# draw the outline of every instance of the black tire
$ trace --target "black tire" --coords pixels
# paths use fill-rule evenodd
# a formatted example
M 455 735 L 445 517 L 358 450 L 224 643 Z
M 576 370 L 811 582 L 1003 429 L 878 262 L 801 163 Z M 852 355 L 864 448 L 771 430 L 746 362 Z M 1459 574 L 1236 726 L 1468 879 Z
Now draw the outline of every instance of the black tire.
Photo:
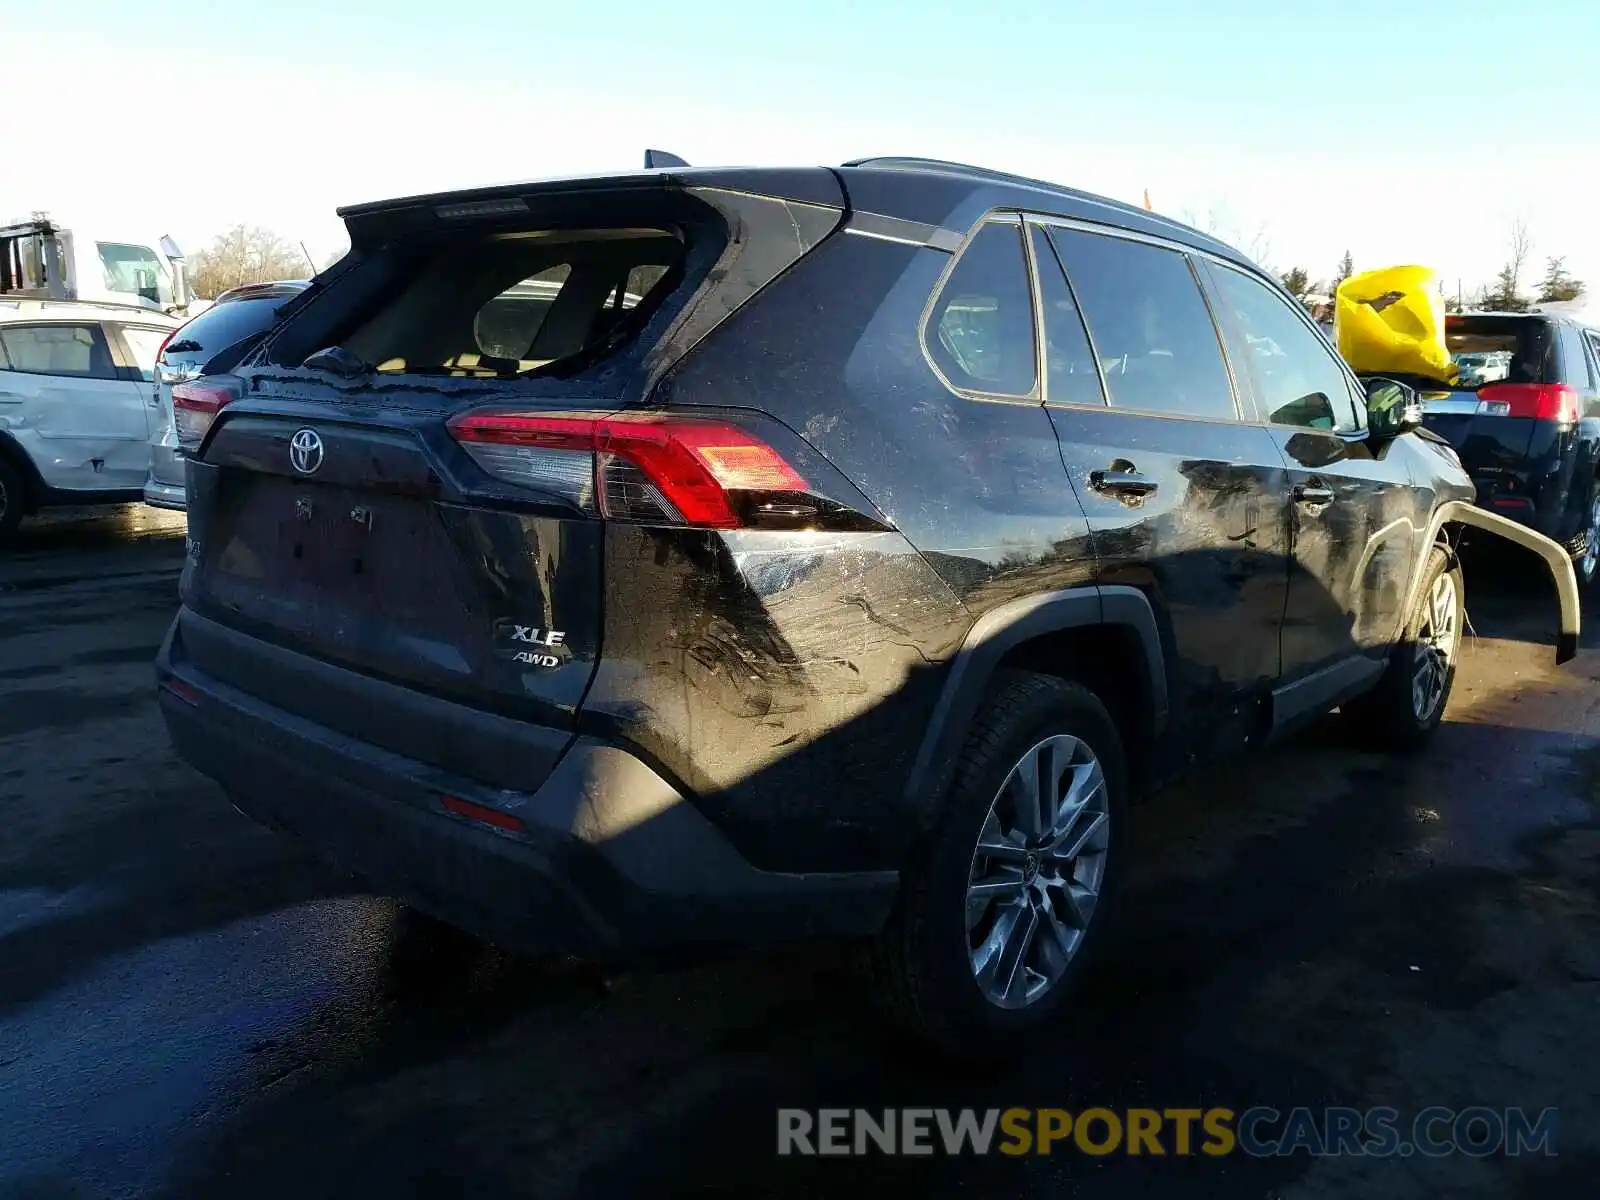
M 1098 948 L 1113 914 L 1126 841 L 1127 771 L 1121 738 L 1106 708 L 1092 692 L 1077 684 L 1028 672 L 1000 671 L 968 738 L 952 784 L 933 827 L 917 847 L 902 879 L 902 891 L 888 927 L 863 956 L 874 997 L 896 1025 L 956 1059 L 996 1061 L 1026 1045 L 1013 1035 L 1043 1025 L 1063 1003 Z M 1023 1007 L 1003 1008 L 985 996 L 976 976 L 969 939 L 984 940 L 982 929 L 968 931 L 969 881 L 978 861 L 977 842 L 1011 772 L 1029 750 L 1056 734 L 1072 735 L 1091 751 L 1104 777 L 1103 806 L 1108 842 L 1103 850 L 1085 851 L 1086 859 L 1102 853 L 1097 901 L 1056 983 Z M 1038 860 L 1015 869 L 1043 878 Z M 1060 955 L 1063 943 L 1051 940 L 1045 951 Z M 1076 863 L 1055 870 L 1078 871 Z
M 5 459 L 0 459 L 0 541 L 4 541 L 15 531 L 23 516 L 27 500 L 24 481 Z
M 1464 628 L 1464 583 L 1460 569 L 1443 548 L 1435 546 L 1428 555 L 1413 611 L 1408 615 L 1401 637 L 1391 652 L 1389 663 L 1376 685 L 1367 693 L 1343 706 L 1343 716 L 1363 743 L 1375 749 L 1404 752 L 1419 749 L 1432 737 L 1449 702 Z M 1430 609 L 1436 582 L 1445 575 L 1454 583 L 1453 642 L 1443 670 L 1443 687 L 1427 712 L 1419 712 L 1414 684 L 1420 663 L 1418 644 L 1426 625 L 1431 625 Z
M 1578 519 L 1578 529 L 1564 545 L 1573 561 L 1574 572 L 1579 588 L 1588 588 L 1600 572 L 1600 479 L 1592 480 L 1586 495 L 1586 504 Z M 1590 554 L 1592 546 L 1598 552 Z

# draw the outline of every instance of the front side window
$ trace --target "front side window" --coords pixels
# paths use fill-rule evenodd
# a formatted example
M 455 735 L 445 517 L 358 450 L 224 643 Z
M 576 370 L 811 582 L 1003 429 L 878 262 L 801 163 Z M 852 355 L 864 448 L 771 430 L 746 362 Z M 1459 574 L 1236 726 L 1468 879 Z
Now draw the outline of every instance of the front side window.
M 1050 233 L 1087 323 L 1112 407 L 1154 414 L 1237 420 L 1232 384 L 1204 296 L 1185 256 L 1172 250 L 1107 235 L 1055 228 Z
M 116 378 L 115 372 L 103 334 L 97 327 L 89 325 L 51 324 L 49 325 L 0 327 L 0 342 L 12 370 L 37 374 L 87 378 Z
M 1037 374 L 1033 306 L 1019 224 L 994 222 L 982 227 L 962 252 L 937 298 L 926 332 L 927 348 L 947 380 L 958 389 L 992 395 L 1028 397 L 1035 393 Z
M 165 264 L 149 247 L 129 244 L 96 242 L 97 249 L 102 266 L 105 287 L 108 291 L 140 295 L 154 302 L 163 303 L 168 297 L 164 295 L 167 271 Z
M 1296 314 L 1289 302 L 1258 281 L 1234 269 L 1218 265 L 1212 270 L 1221 303 L 1232 323 L 1227 334 L 1235 361 L 1251 373 L 1263 417 L 1273 424 L 1328 430 L 1354 430 L 1357 426 L 1348 377 L 1329 346 Z

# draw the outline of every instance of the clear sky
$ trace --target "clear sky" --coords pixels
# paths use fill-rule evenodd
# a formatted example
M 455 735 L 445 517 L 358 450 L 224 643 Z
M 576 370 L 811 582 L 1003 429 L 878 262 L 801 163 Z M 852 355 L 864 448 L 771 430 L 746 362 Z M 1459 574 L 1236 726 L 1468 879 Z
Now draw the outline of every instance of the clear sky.
M 832 163 L 880 152 L 948 157 L 1028 173 L 1139 203 L 1146 187 L 1157 211 L 1207 224 L 1280 270 L 1297 264 L 1326 277 L 1347 247 L 1361 267 L 1420 261 L 1472 289 L 1503 262 L 1511 221 L 1527 220 L 1537 269 L 1554 253 L 1600 291 L 1600 9 L 1594 0 L 1350 0 L 1313 4 L 1293 0 L 946 3 L 935 0 L 814 0 L 802 5 L 701 0 L 388 0 L 0 0 L 0 218 L 41 207 L 112 236 L 172 234 L 193 248 L 236 221 L 267 225 L 324 257 L 342 245 L 335 205 L 445 187 L 637 165 L 645 146 L 665 147 L 695 163 L 770 162 Z

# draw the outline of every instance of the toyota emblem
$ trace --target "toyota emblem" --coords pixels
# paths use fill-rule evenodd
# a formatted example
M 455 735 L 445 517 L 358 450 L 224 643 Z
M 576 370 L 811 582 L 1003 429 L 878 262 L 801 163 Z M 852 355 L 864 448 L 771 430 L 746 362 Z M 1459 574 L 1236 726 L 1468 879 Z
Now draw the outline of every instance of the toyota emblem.
M 295 432 L 290 441 L 290 456 L 291 464 L 297 472 L 306 475 L 314 474 L 322 464 L 324 453 L 323 441 L 315 430 L 308 428 L 302 428 Z

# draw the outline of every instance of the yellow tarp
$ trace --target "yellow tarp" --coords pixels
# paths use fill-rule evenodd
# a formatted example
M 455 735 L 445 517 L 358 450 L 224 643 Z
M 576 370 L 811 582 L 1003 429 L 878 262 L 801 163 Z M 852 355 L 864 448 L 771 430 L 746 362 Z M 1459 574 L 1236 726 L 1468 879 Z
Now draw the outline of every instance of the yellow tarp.
M 1356 372 L 1366 374 L 1406 374 L 1453 382 L 1457 371 L 1444 341 L 1445 315 L 1434 272 L 1422 266 L 1396 266 L 1353 275 L 1338 286 L 1335 298 L 1335 338 L 1339 352 Z

